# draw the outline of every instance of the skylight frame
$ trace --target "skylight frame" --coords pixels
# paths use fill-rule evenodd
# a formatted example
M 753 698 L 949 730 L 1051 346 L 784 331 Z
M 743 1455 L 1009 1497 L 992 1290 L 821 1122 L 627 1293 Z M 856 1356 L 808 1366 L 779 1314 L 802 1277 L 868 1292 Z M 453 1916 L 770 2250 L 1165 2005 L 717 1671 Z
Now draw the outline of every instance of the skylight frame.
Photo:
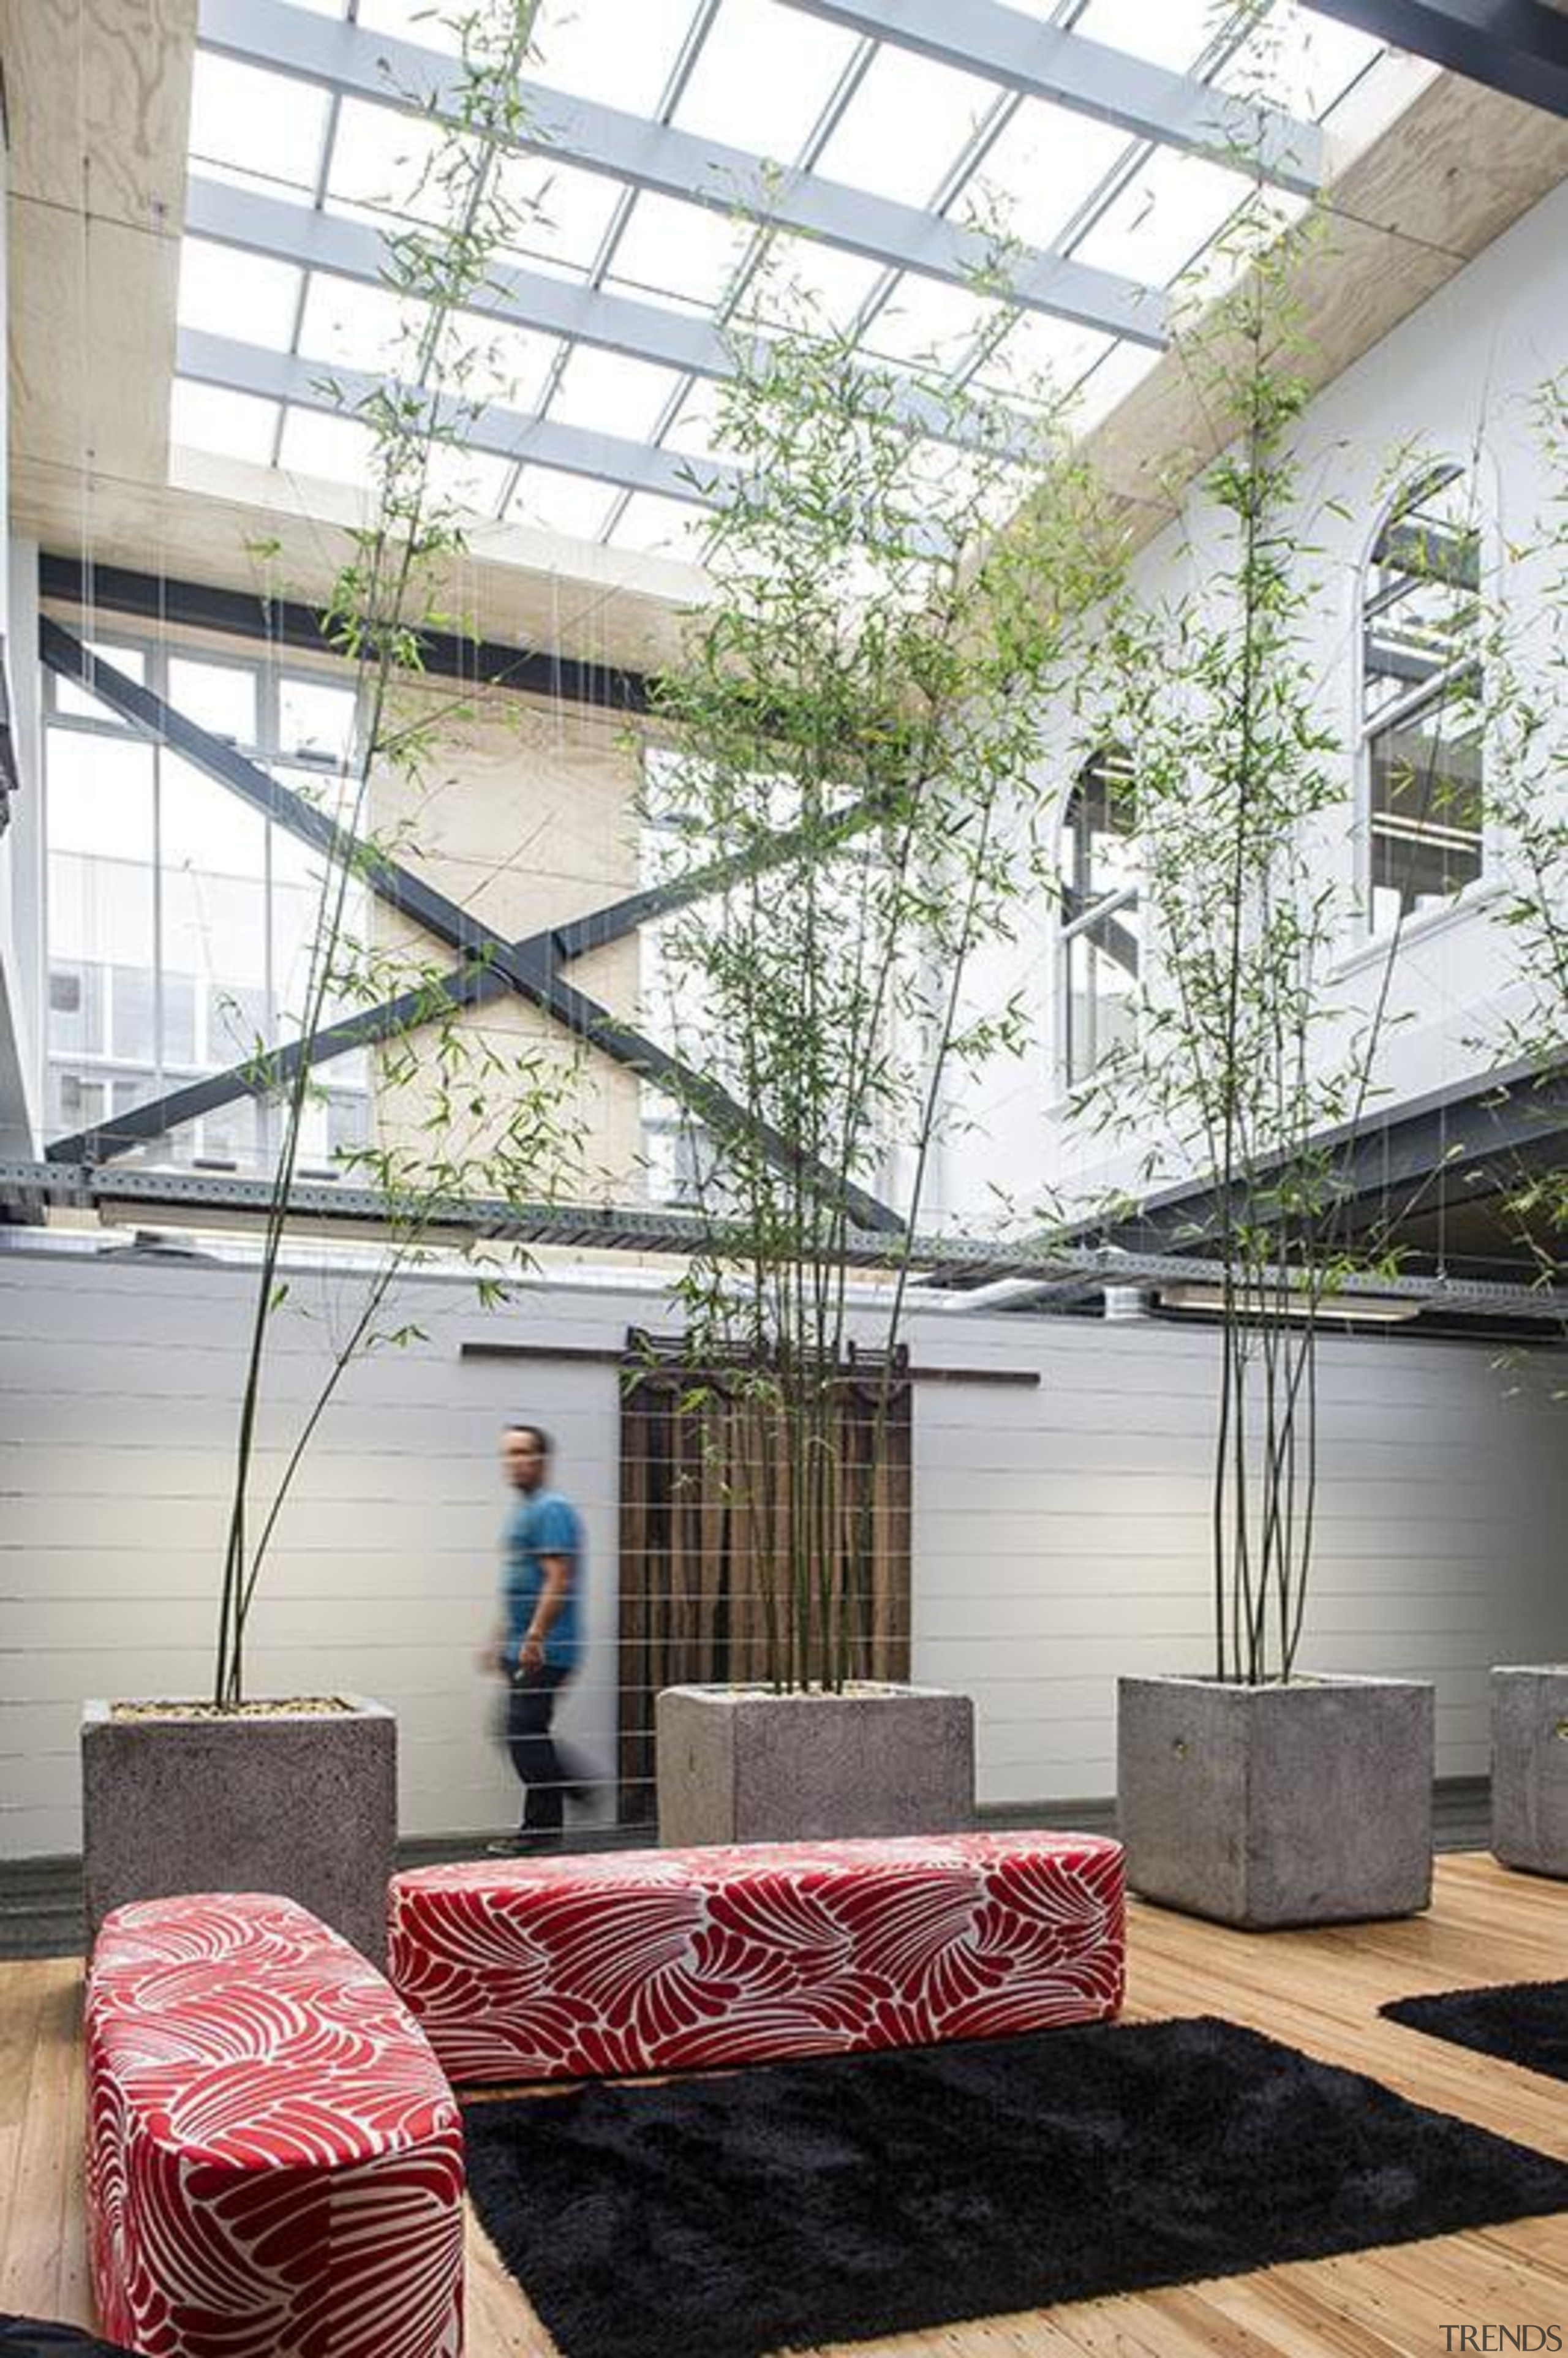
M 738 265 L 707 308 L 677 291 L 610 287 L 619 247 L 643 190 L 712 206 L 713 189 L 667 183 L 667 161 L 623 169 L 598 159 L 593 167 L 616 192 L 606 228 L 589 265 L 520 260 L 470 323 L 482 335 L 487 321 L 559 337 L 536 396 L 513 409 L 498 404 L 487 416 L 501 422 L 478 448 L 496 450 L 514 428 L 524 439 L 493 513 L 504 520 L 515 513 L 520 479 L 526 467 L 556 465 L 563 449 L 571 472 L 581 472 L 595 435 L 555 413 L 579 350 L 617 351 L 675 370 L 665 403 L 642 438 L 601 436 L 613 459 L 611 503 L 596 536 L 612 546 L 629 502 L 643 493 L 690 500 L 690 488 L 671 493 L 668 470 L 692 466 L 690 441 L 665 443 L 697 386 L 731 370 L 724 335 L 749 316 L 748 299 L 777 228 L 756 219 L 735 240 Z M 200 0 L 200 44 L 222 56 L 250 58 L 327 94 L 330 109 L 312 204 L 265 197 L 250 175 L 227 175 L 221 161 L 192 176 L 189 233 L 299 265 L 299 300 L 287 362 L 321 362 L 299 344 L 315 271 L 374 284 L 379 224 L 362 206 L 338 210 L 330 188 L 342 104 L 348 97 L 396 108 L 411 82 L 410 60 L 437 81 L 451 61 L 427 44 L 382 37 L 374 48 L 392 56 L 400 92 L 362 87 L 365 34 L 350 21 L 289 7 L 286 0 Z M 987 156 L 1037 92 L 1022 69 L 999 79 L 997 38 L 1024 35 L 1045 54 L 1064 54 L 1074 63 L 1127 59 L 1127 81 L 1140 104 L 1174 86 L 1191 113 L 1201 83 L 1217 107 L 1246 104 L 1213 81 L 1243 43 L 1234 26 L 1177 74 L 1092 39 L 1093 0 L 1058 0 L 1047 16 L 1025 15 L 1021 0 L 978 0 L 964 11 L 991 44 L 955 69 L 996 90 L 995 100 L 949 161 L 925 205 L 891 208 L 920 222 L 941 265 L 912 274 L 907 259 L 883 255 L 846 327 L 863 339 L 901 287 L 918 307 L 929 285 L 934 314 L 964 306 L 943 298 L 961 283 L 950 274 Z M 854 191 L 836 186 L 819 162 L 868 75 L 889 49 L 919 51 L 929 40 L 951 49 L 955 16 L 946 0 L 773 0 L 773 5 L 832 21 L 854 38 L 842 72 L 796 154 L 781 159 L 785 185 L 803 195 L 799 210 L 828 220 L 827 253 L 881 253 L 875 233 L 839 222 L 833 208 Z M 1182 152 L 1176 143 L 1130 137 L 1124 151 L 1039 253 L 1074 274 L 1074 254 L 1156 152 Z M 663 92 L 643 128 L 666 135 L 710 35 L 740 0 L 689 0 L 690 13 Z M 233 379 L 213 373 L 211 347 L 225 340 L 206 338 L 200 383 L 247 392 L 276 378 L 276 351 L 239 347 Z M 985 324 L 968 350 L 943 342 L 942 358 L 955 386 L 983 376 L 1000 335 L 995 320 Z M 1098 330 L 1110 339 L 1078 382 L 1085 383 L 1128 350 L 1127 322 L 1108 328 L 1098 308 Z M 273 463 L 281 456 L 293 408 L 324 406 L 318 396 L 302 404 L 286 395 L 277 412 Z M 1030 318 L 1051 321 L 1049 289 L 1024 287 Z M 1139 319 L 1136 341 L 1156 347 L 1163 332 L 1152 313 Z M 531 438 L 535 427 L 562 427 L 565 440 L 553 450 Z M 587 99 L 577 112 L 591 124 L 614 113 Z M 570 113 L 574 98 L 539 84 L 540 92 Z M 269 30 L 285 41 L 263 59 Z M 1091 37 L 1086 44 L 1074 30 L 1087 16 Z M 670 21 L 678 22 L 681 9 L 665 0 Z M 567 151 L 562 168 L 576 168 L 575 151 Z M 1159 291 L 1150 287 L 1138 299 L 1152 304 Z M 666 144 L 661 157 L 688 152 Z M 297 367 L 282 380 L 300 386 Z M 589 11 L 605 0 L 578 0 Z M 1303 124 L 1290 126 L 1299 146 Z

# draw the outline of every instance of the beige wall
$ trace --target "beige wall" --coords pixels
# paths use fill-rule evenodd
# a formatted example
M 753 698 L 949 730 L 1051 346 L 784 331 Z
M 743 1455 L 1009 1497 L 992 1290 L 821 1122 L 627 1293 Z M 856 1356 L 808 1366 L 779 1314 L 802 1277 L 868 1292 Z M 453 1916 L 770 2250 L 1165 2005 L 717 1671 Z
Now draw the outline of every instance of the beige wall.
M 407 865 L 509 941 L 574 918 L 637 889 L 635 799 L 640 779 L 640 750 L 622 716 L 585 707 L 553 706 L 502 690 L 469 700 L 469 716 L 453 716 L 450 689 L 434 685 L 418 692 L 419 704 L 435 714 L 441 742 L 416 779 L 388 769 L 378 781 L 373 823 L 378 837 L 394 837 Z M 509 992 L 463 1013 L 459 1024 L 487 1110 L 453 1127 L 449 1149 L 463 1160 L 481 1149 L 485 1131 L 502 1120 L 509 1078 L 493 1068 L 480 1074 L 481 1044 L 503 1059 L 543 1052 L 561 1078 L 563 1118 L 578 1142 L 557 1174 L 560 1192 L 574 1200 L 628 1201 L 642 1196 L 640 1083 L 622 1066 L 574 1041 L 557 1022 Z M 639 946 L 634 934 L 569 965 L 567 979 L 629 1023 L 638 1021 Z M 426 1072 L 380 1094 L 381 1143 L 400 1148 L 415 1137 L 438 1081 L 432 1042 Z M 378 914 L 377 942 L 448 969 L 456 960 L 384 908 Z

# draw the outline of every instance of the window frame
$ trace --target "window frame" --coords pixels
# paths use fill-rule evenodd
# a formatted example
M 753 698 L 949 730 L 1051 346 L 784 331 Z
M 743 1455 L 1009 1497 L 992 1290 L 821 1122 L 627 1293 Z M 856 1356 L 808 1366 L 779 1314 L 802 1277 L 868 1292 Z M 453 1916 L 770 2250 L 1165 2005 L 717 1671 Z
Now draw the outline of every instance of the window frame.
M 1060 883 L 1054 947 L 1055 1019 L 1054 1062 L 1059 1098 L 1066 1103 L 1101 1070 L 1106 1057 L 1102 1050 L 1081 1074 L 1074 1071 L 1071 960 L 1073 945 L 1126 908 L 1137 905 L 1147 917 L 1146 882 L 1140 858 L 1131 882 L 1093 898 L 1079 893 L 1075 805 L 1100 764 L 1115 761 L 1124 772 L 1134 819 L 1125 839 L 1137 845 L 1135 763 L 1127 749 L 1113 742 L 1097 748 L 1081 764 L 1063 795 L 1057 823 L 1057 872 Z M 1137 964 L 1130 970 L 1134 994 L 1142 987 L 1146 969 L 1147 942 L 1142 931 L 1134 939 Z M 1138 1020 L 1135 1001 L 1130 1015 L 1135 1027 Z
M 100 1051 L 52 1049 L 47 1015 L 38 1048 L 42 1104 L 50 1103 L 57 1075 L 104 1088 L 112 1101 L 116 1087 L 134 1081 L 139 1086 L 132 1105 L 148 1103 L 242 1060 L 224 1047 L 222 1062 L 213 1064 L 207 1016 L 199 994 L 191 1045 L 208 1050 L 208 1062 L 171 1055 L 167 1045 L 165 881 L 171 869 L 165 844 L 165 760 L 183 759 L 156 733 L 103 706 L 93 712 L 62 708 L 61 689 L 91 701 L 90 692 L 43 666 L 40 724 L 44 849 L 41 1001 L 47 1006 L 54 957 L 49 895 L 49 753 L 54 732 L 148 745 L 152 752 L 153 1059 L 126 1059 L 109 1045 Z M 171 665 L 179 661 L 252 676 L 256 727 L 254 741 L 210 732 L 267 771 L 306 773 L 329 780 L 343 773 L 344 757 L 283 744 L 282 707 L 285 682 L 297 680 L 354 691 L 332 668 L 208 644 L 200 633 L 157 640 L 106 618 L 106 626 L 83 633 L 88 644 L 112 665 L 122 656 L 140 660 L 141 684 L 174 709 L 180 708 L 169 687 Z M 261 872 L 256 881 L 264 916 L 264 990 L 270 1025 L 277 1021 L 281 979 L 276 971 L 275 820 L 264 817 Z M 179 1163 L 211 1159 L 206 1125 L 232 1129 L 234 1107 L 178 1125 Z M 326 1077 L 322 1079 L 334 1097 L 345 1091 L 373 1105 L 373 1078 L 368 1075 L 362 1087 Z M 271 1121 L 255 1120 L 255 1160 L 264 1168 L 272 1150 Z M 114 987 L 107 973 L 103 986 L 107 1011 Z M 222 1159 L 232 1167 L 234 1158 L 224 1147 Z
M 1353 891 L 1357 913 L 1348 955 L 1379 948 L 1450 916 L 1485 896 L 1497 881 L 1500 846 L 1486 788 L 1488 730 L 1484 712 L 1485 633 L 1483 613 L 1470 646 L 1432 679 L 1416 683 L 1368 716 L 1367 650 L 1370 579 L 1379 546 L 1390 525 L 1432 491 L 1467 481 L 1477 556 L 1477 606 L 1498 581 L 1498 504 L 1485 448 L 1476 442 L 1464 457 L 1450 449 L 1408 472 L 1382 501 L 1358 553 L 1354 582 L 1352 630 L 1353 818 Z M 1373 752 L 1377 741 L 1448 700 L 1466 673 L 1480 673 L 1483 687 L 1477 735 L 1481 752 L 1479 861 L 1477 872 L 1432 907 L 1402 909 L 1391 923 L 1377 924 L 1374 903 Z

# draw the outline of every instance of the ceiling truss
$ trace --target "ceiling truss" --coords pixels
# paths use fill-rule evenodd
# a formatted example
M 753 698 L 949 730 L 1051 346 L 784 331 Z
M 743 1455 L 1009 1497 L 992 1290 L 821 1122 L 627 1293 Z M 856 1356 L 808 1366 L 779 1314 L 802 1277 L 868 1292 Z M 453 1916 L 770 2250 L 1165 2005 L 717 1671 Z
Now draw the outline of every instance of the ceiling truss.
M 517 87 L 524 119 L 514 142 L 517 152 L 538 155 L 671 198 L 792 230 L 883 265 L 913 271 L 967 289 L 994 281 L 1000 260 L 995 240 L 981 231 L 821 176 L 778 168 L 770 158 L 523 80 Z M 204 48 L 240 62 L 309 82 L 340 97 L 422 111 L 449 123 L 457 112 L 461 75 L 450 59 L 421 47 L 308 13 L 282 0 L 201 0 L 200 39 Z M 1025 246 L 1006 254 L 1009 297 L 1019 308 L 1055 316 L 1160 350 L 1168 339 L 1167 306 L 1162 292 L 1044 249 Z M 1215 93 L 1194 84 L 1213 105 Z

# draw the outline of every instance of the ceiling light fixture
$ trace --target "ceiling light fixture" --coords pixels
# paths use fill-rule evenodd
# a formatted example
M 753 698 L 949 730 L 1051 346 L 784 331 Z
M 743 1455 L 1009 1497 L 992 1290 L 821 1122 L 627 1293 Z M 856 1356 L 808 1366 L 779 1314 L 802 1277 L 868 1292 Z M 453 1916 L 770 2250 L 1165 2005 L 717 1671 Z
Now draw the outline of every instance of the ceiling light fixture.
M 1419 1318 L 1425 1304 L 1418 1299 L 1328 1292 L 1314 1297 L 1304 1290 L 1269 1301 L 1266 1314 L 1304 1319 L 1310 1317 L 1354 1324 L 1386 1325 L 1407 1323 Z M 1226 1288 L 1217 1283 L 1185 1282 L 1161 1287 L 1159 1297 L 1162 1307 L 1181 1312 L 1222 1313 L 1227 1307 Z M 1246 1317 L 1265 1314 L 1255 1289 L 1241 1288 L 1234 1303 L 1237 1314 Z

